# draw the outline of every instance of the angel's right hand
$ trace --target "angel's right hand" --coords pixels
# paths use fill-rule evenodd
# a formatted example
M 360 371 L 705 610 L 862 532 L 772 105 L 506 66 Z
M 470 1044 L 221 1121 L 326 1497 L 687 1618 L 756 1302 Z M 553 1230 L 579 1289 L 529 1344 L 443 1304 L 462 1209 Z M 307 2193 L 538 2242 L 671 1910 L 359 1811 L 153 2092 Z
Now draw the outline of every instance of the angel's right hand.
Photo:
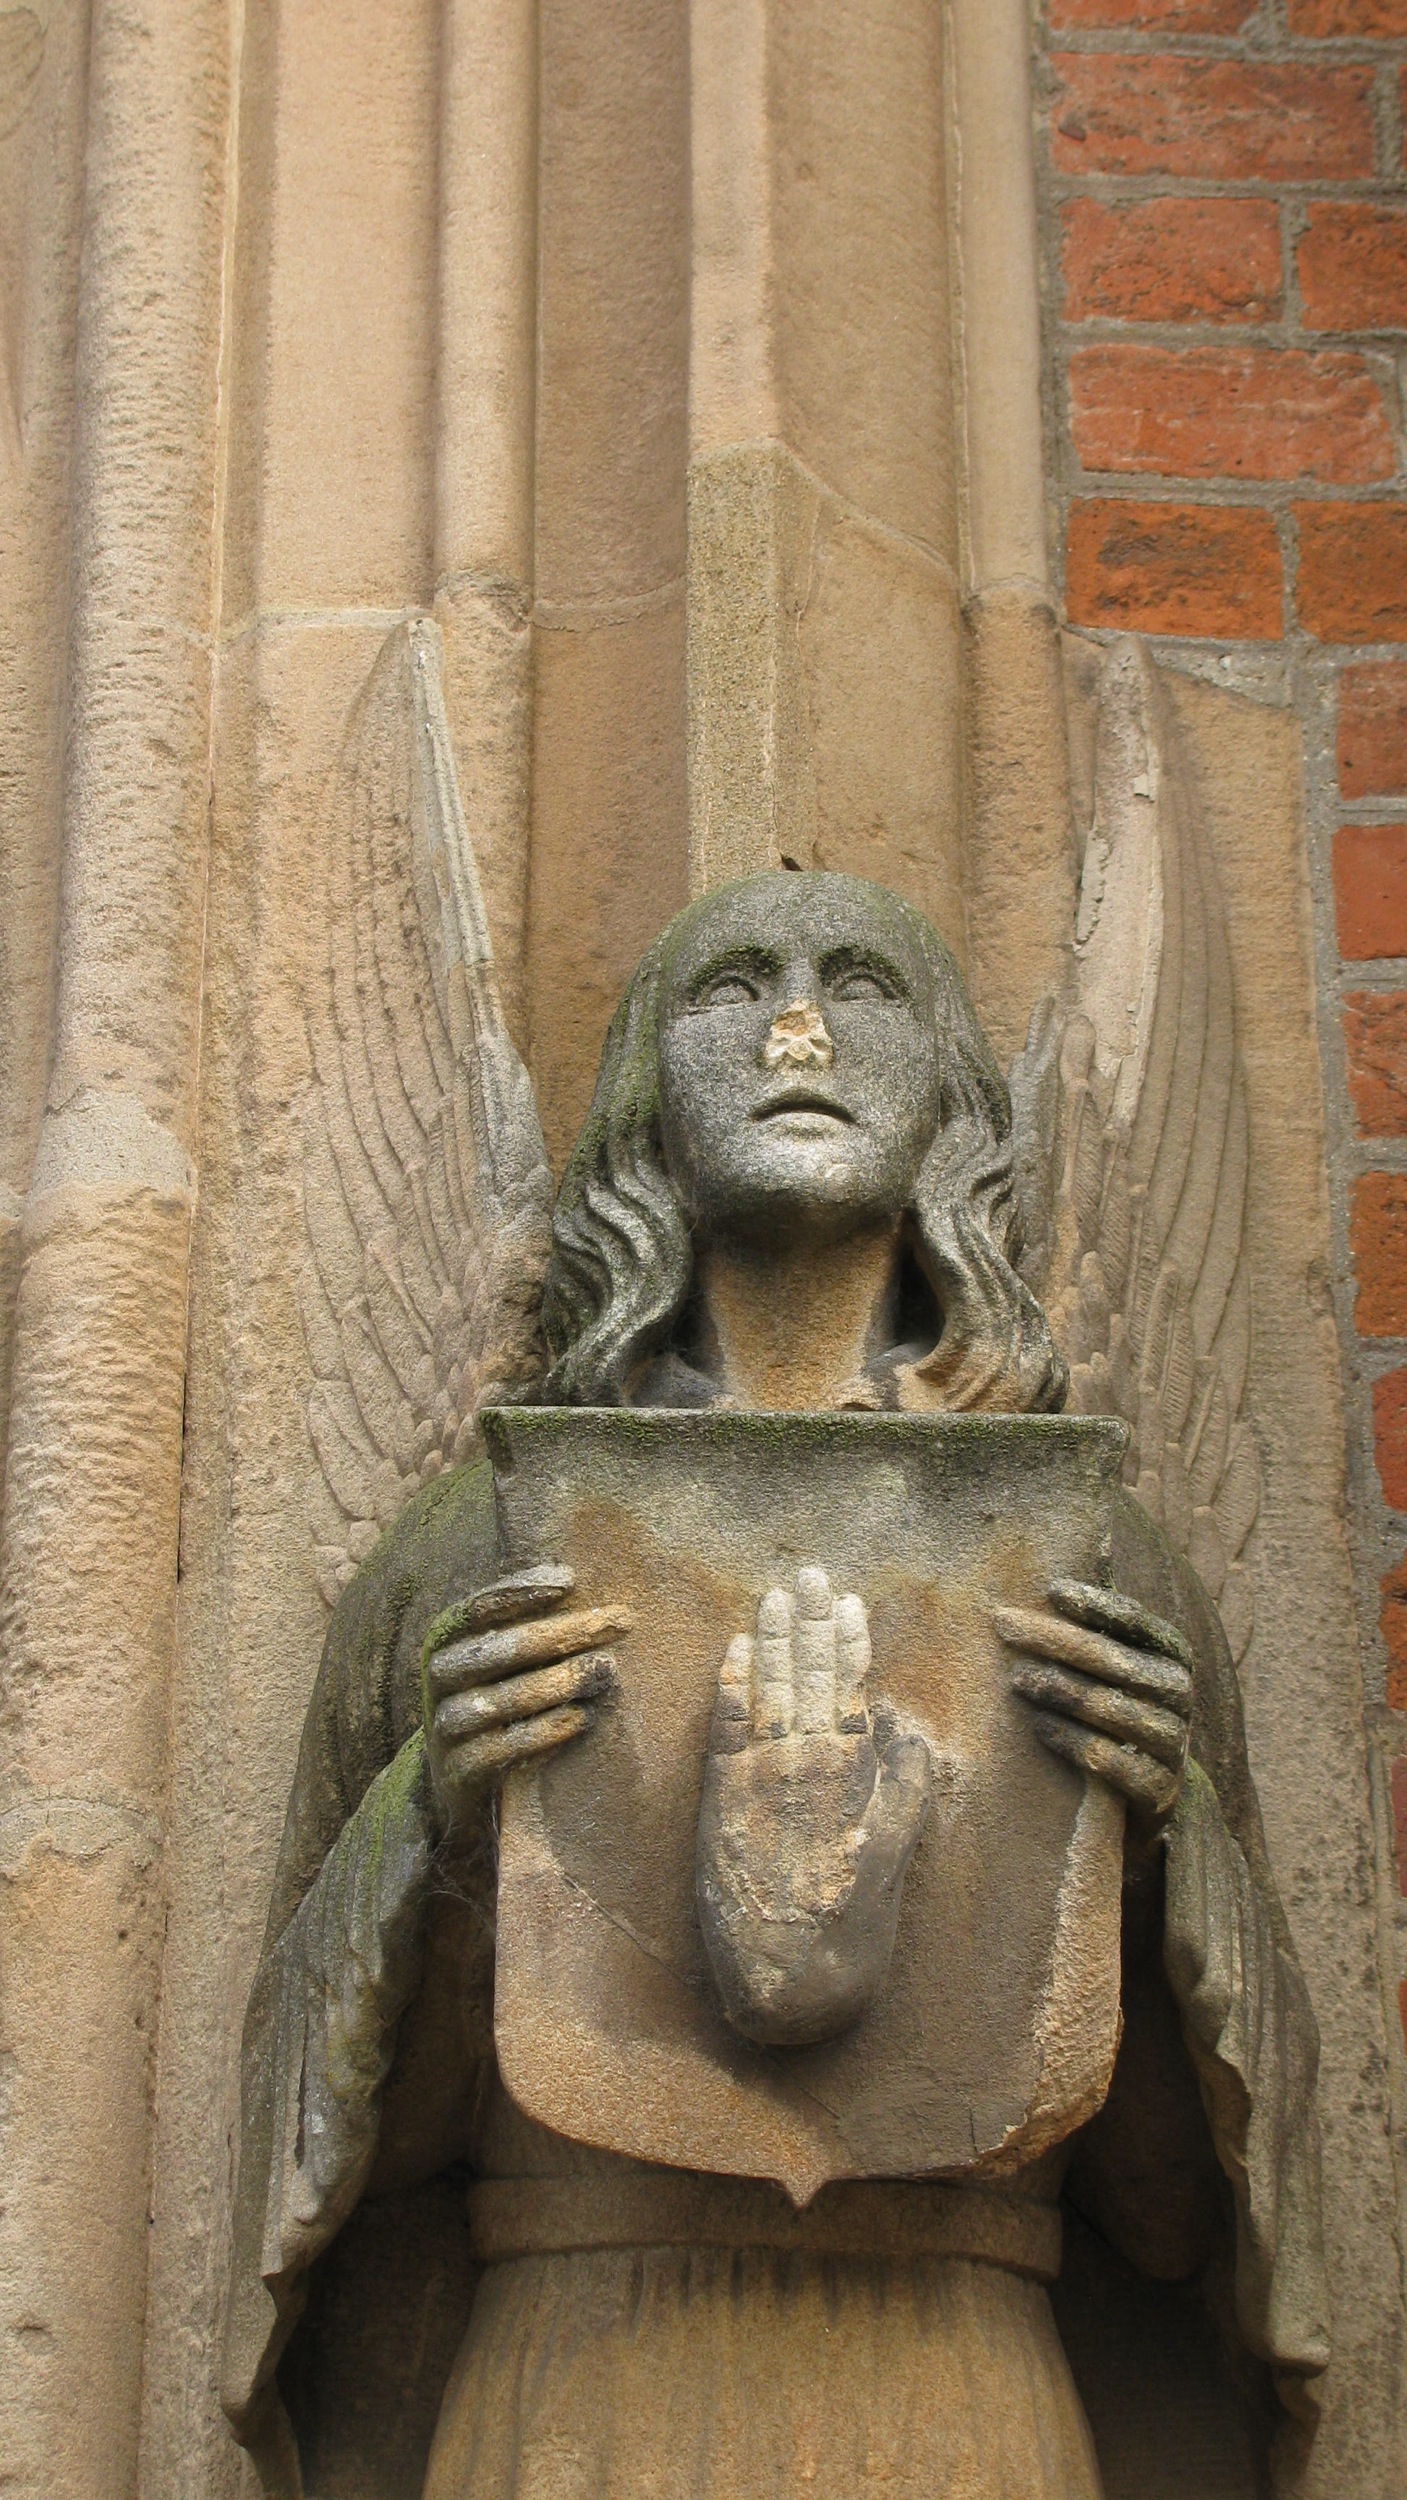
M 583 1732 L 592 1723 L 592 1702 L 612 1686 L 616 1662 L 606 1643 L 630 1629 L 630 1616 L 619 1606 L 557 1612 L 575 1586 L 571 1571 L 548 1565 L 506 1577 L 440 1614 L 430 1626 L 423 1652 L 423 1698 L 426 1747 L 435 1797 L 448 1833 L 462 1829 L 486 1791 L 497 1785 L 510 1768 L 543 1756 Z

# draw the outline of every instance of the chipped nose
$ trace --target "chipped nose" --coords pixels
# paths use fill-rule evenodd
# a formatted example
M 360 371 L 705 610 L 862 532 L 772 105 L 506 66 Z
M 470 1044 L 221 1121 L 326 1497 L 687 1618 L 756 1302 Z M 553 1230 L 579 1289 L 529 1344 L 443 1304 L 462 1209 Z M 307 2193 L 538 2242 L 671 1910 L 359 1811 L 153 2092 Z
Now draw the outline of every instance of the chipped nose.
M 773 1021 L 763 1051 L 763 1063 L 769 1068 L 792 1067 L 812 1067 L 829 1068 L 834 1058 L 834 1045 L 819 1008 L 809 1000 L 792 1001 Z

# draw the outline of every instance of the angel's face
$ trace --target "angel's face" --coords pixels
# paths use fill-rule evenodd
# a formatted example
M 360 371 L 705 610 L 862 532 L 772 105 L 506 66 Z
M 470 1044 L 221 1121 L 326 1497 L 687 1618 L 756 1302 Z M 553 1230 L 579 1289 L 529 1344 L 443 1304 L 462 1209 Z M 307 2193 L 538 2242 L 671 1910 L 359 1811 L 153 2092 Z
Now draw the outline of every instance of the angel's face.
M 941 1070 L 932 974 L 904 907 L 875 887 L 837 875 L 780 873 L 727 889 L 693 917 L 670 965 L 663 1005 L 660 1051 L 662 1132 L 668 1166 L 698 1237 L 719 1240 L 835 1239 L 896 1220 L 909 1202 L 918 1169 L 938 1126 Z

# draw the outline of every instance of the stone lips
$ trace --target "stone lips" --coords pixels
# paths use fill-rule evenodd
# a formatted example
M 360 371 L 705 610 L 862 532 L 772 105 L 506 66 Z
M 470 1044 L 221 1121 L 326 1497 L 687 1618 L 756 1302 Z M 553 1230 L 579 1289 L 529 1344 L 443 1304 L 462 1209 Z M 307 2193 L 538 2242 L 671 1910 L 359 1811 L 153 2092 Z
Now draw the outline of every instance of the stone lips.
M 1040 1748 L 988 1615 L 994 1602 L 1042 1603 L 1053 1577 L 1107 1577 L 1110 1514 L 1127 1432 L 1104 1418 L 668 1413 L 504 1408 L 484 1417 L 507 1565 L 567 1560 L 585 1602 L 624 1601 L 636 1620 L 619 1650 L 619 1689 L 581 1745 L 508 1781 L 502 1812 L 494 2031 L 503 2079 L 520 2107 L 558 2132 L 640 2159 L 780 2181 L 801 2204 L 831 2178 L 1005 2172 L 1066 2135 L 1103 2101 L 1118 2035 L 1122 1808 Z M 873 1693 L 923 1730 L 934 1756 L 935 1797 L 907 1879 L 890 1977 L 866 2017 L 840 2039 L 781 2054 L 748 2044 L 723 2020 L 693 1907 L 695 1827 L 719 1661 L 765 1589 L 809 1560 L 867 1600 L 874 1642 Z

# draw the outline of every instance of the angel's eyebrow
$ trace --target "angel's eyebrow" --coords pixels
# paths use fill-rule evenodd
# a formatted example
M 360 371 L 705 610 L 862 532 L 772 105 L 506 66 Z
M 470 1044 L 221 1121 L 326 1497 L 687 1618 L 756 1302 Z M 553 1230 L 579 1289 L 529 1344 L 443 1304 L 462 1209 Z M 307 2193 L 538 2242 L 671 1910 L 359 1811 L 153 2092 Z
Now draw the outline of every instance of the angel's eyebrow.
M 730 973 L 750 974 L 763 979 L 774 977 L 782 968 L 781 958 L 774 952 L 760 946 L 743 943 L 720 949 L 689 975 L 684 986 L 686 996 L 693 998 L 710 983 Z
M 891 958 L 881 951 L 861 944 L 848 944 L 829 951 L 817 966 L 824 981 L 856 971 L 869 973 L 892 988 L 898 997 L 907 1001 L 913 998 L 913 983 Z

